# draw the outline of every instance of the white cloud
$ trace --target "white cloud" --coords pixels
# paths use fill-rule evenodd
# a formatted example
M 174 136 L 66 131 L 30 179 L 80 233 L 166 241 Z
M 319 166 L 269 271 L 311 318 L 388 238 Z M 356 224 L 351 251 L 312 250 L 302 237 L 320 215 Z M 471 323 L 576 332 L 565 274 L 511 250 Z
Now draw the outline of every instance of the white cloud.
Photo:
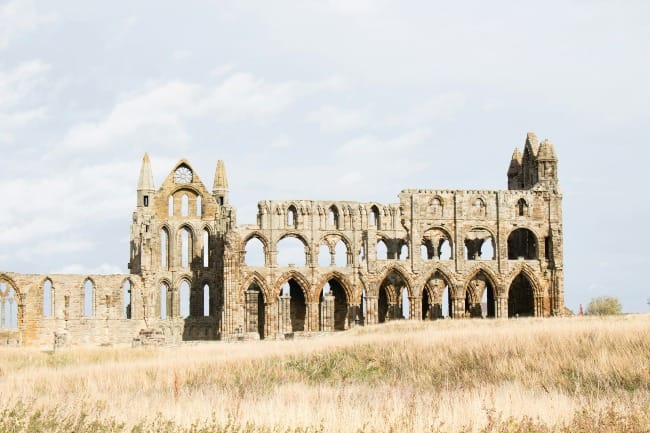
M 368 135 L 348 141 L 338 148 L 337 152 L 343 156 L 350 157 L 366 158 L 379 156 L 382 160 L 390 161 L 392 156 L 404 155 L 410 150 L 425 142 L 430 138 L 432 133 L 430 129 L 426 128 L 418 128 L 389 139 L 383 139 L 372 135 Z
M 270 143 L 270 147 L 273 149 L 285 149 L 291 147 L 291 140 L 285 135 L 283 135 L 275 139 Z
M 322 131 L 327 132 L 339 132 L 362 127 L 368 123 L 368 114 L 367 110 L 359 110 L 339 108 L 330 106 L 324 106 L 316 111 L 312 112 L 307 115 L 307 121 L 317 123 Z
M 0 70 L 0 113 L 7 110 L 23 104 L 25 100 L 33 95 L 36 90 L 44 84 L 48 73 L 50 69 L 49 65 L 37 60 L 26 62 L 21 64 L 12 70 L 5 72 Z
M 366 15 L 377 8 L 378 4 L 377 0 L 328 0 L 328 6 L 334 11 L 339 14 L 347 16 L 351 16 Z
M 112 264 L 105 263 L 94 267 L 90 267 L 79 264 L 74 264 L 63 267 L 51 272 L 53 274 L 60 274 L 95 275 L 107 275 L 120 274 L 124 273 L 123 270 Z
M 460 112 L 466 106 L 466 97 L 460 93 L 444 93 L 446 94 L 437 95 L 416 106 L 404 113 L 393 117 L 390 122 L 395 125 L 410 127 L 427 124 L 439 120 L 450 120 Z
M 55 19 L 51 16 L 47 16 L 39 14 L 34 6 L 34 2 L 30 0 L 12 0 L 4 4 L 0 4 L 0 50 L 6 49 L 9 45 L 11 41 L 21 33 L 32 30 L 42 23 Z

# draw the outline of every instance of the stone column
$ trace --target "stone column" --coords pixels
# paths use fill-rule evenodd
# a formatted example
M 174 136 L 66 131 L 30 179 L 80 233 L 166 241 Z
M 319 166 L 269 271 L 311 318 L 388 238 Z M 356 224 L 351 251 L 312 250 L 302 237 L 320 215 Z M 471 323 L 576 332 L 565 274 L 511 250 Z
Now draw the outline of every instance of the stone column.
M 378 300 L 377 296 L 366 295 L 366 307 L 365 324 L 368 325 L 377 324 L 377 318 Z
M 319 304 L 314 302 L 306 304 L 306 318 L 304 330 L 311 332 L 317 332 L 319 329 Z
M 535 317 L 543 317 L 544 315 L 544 297 L 541 295 L 535 295 L 534 298 L 534 313 Z
M 247 290 L 245 293 L 245 331 L 251 338 L 256 339 L 260 338 L 258 329 L 259 311 L 258 312 L 259 291 Z
M 422 300 L 421 296 L 410 296 L 409 299 L 409 309 L 410 319 L 420 321 L 422 320 Z
M 464 318 L 465 314 L 465 301 L 464 297 L 453 297 L 451 301 L 452 303 L 452 310 L 453 318 L 455 319 Z
M 498 318 L 508 318 L 508 301 L 507 297 L 502 296 L 498 296 L 495 300 L 495 317 Z
M 320 317 L 321 321 L 320 326 L 320 330 L 323 332 L 330 332 L 334 331 L 334 307 L 335 297 L 330 294 L 326 294 L 323 299 L 320 306 Z
M 265 303 L 264 307 L 265 309 L 265 338 L 277 338 L 278 331 L 279 327 L 278 322 L 278 309 L 276 303 Z
M 290 303 L 291 299 L 290 295 L 283 295 L 278 298 L 278 333 L 282 335 L 292 332 L 291 318 L 290 313 Z

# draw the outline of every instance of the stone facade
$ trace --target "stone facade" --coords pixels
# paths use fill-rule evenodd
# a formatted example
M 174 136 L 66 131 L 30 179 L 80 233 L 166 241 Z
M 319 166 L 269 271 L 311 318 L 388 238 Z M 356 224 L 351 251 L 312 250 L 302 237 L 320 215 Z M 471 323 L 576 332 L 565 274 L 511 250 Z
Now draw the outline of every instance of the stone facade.
M 427 189 L 403 190 L 395 204 L 336 201 L 291 200 L 259 202 L 256 225 L 237 225 L 235 209 L 229 204 L 229 190 L 223 161 L 217 163 L 212 192 L 207 189 L 186 159 L 178 162 L 158 190 L 154 187 L 149 158 L 144 157 L 137 189 L 137 203 L 131 225 L 129 275 L 30 275 L 0 272 L 0 344 L 56 346 L 71 344 L 109 344 L 154 341 L 172 343 L 187 340 L 274 339 L 290 338 L 400 319 L 436 320 L 441 318 L 547 316 L 564 314 L 561 194 L 557 182 L 557 158 L 551 143 L 528 133 L 523 152 L 516 148 L 508 170 L 508 191 Z M 300 246 L 294 263 L 279 263 L 279 255 L 288 240 Z M 254 246 L 258 246 L 260 263 L 252 264 Z

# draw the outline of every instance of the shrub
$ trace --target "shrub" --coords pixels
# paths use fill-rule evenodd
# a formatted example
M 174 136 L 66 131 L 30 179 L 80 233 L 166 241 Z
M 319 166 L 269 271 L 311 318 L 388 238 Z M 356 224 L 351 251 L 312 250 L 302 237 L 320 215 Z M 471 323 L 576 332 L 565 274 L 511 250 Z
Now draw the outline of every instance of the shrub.
M 622 313 L 622 305 L 618 299 L 614 297 L 610 296 L 604 296 L 593 298 L 587 307 L 587 315 L 617 315 Z

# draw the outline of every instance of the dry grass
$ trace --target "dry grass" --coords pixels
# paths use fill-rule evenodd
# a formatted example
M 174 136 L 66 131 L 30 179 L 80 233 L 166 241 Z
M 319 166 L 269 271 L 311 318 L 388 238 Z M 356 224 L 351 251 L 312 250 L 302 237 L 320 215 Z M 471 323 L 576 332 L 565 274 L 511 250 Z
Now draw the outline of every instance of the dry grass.
M 28 350 L 0 350 L 0 432 L 116 432 L 175 431 L 199 432 L 326 431 L 355 432 L 441 431 L 448 432 L 650 432 L 650 315 L 601 318 L 405 322 L 362 328 L 328 337 L 300 341 L 188 345 L 180 347 L 155 349 L 69 349 L 52 354 Z

